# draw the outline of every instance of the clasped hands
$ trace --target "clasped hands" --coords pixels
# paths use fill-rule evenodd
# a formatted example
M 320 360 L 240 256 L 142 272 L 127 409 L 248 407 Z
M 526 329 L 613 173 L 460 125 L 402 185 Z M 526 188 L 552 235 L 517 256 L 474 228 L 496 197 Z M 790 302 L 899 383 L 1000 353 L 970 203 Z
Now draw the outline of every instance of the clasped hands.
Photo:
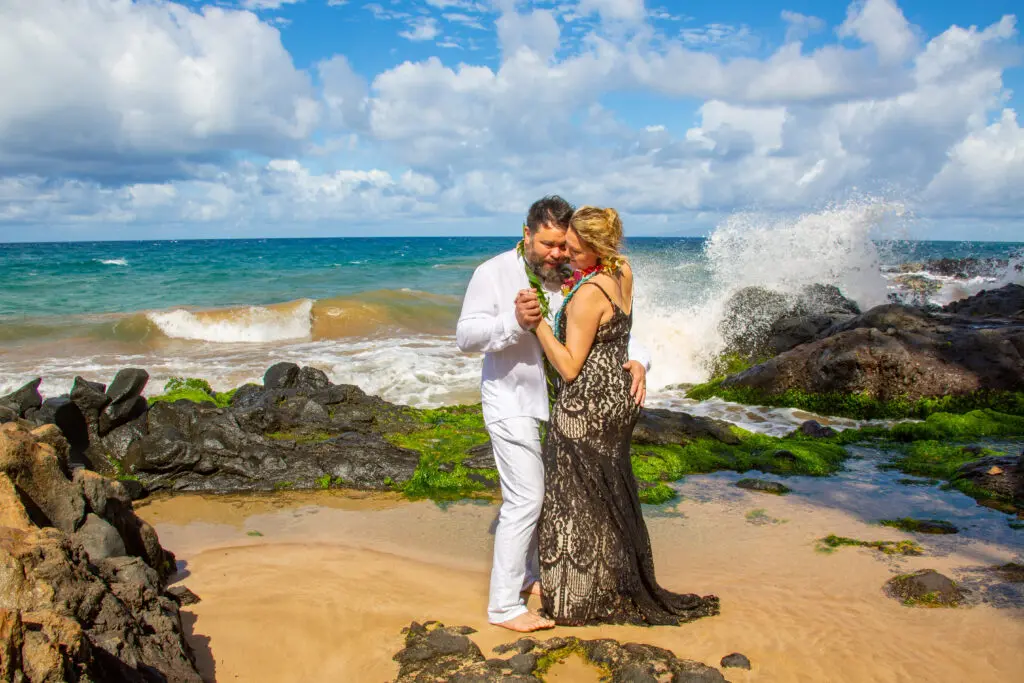
M 540 303 L 536 293 L 531 289 L 525 289 L 518 292 L 515 302 L 515 312 L 516 320 L 523 329 L 533 331 L 543 320 Z M 646 399 L 646 367 L 635 360 L 629 360 L 622 367 L 631 374 L 631 394 L 638 405 L 643 406 Z

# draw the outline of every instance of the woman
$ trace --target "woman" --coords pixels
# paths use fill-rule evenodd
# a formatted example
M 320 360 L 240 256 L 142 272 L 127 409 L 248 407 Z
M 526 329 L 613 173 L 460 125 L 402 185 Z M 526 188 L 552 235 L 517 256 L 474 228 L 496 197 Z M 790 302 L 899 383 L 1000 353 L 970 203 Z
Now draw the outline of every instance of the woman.
M 575 275 L 566 284 L 571 288 L 554 321 L 554 330 L 543 321 L 535 331 L 547 357 L 562 379 L 556 403 L 553 407 L 543 450 L 545 473 L 545 495 L 539 530 L 543 612 L 560 625 L 580 625 L 595 623 L 674 624 L 718 613 L 718 597 L 674 594 L 657 586 L 652 553 L 630 460 L 630 438 L 640 410 L 630 393 L 630 376 L 624 369 L 632 320 L 633 276 L 628 262 L 619 253 L 622 237 L 622 224 L 615 210 L 584 206 L 574 213 L 565 239 Z

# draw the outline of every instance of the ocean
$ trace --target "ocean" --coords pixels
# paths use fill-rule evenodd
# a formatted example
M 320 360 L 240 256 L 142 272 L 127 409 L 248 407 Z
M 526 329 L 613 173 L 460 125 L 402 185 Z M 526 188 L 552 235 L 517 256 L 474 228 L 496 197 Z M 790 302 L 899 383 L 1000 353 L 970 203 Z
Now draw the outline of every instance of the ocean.
M 476 265 L 517 243 L 515 234 L 504 237 L 455 237 L 208 240 L 0 244 L 0 395 L 40 375 L 43 394 L 51 396 L 68 391 L 76 375 L 108 383 L 119 367 L 144 367 L 152 375 L 147 393 L 157 393 L 171 376 L 203 376 L 219 391 L 260 379 L 267 366 L 282 360 L 320 367 L 337 383 L 351 383 L 391 401 L 422 407 L 479 400 L 480 356 L 459 353 L 454 341 L 454 329 L 466 285 Z M 885 236 L 887 209 L 870 203 L 809 214 L 788 220 L 766 220 L 747 214 L 732 215 L 705 238 L 629 238 L 626 249 L 637 274 L 634 335 L 650 350 L 654 361 L 649 380 L 652 405 L 682 406 L 756 428 L 765 415 L 714 402 L 693 406 L 682 397 L 685 385 L 707 379 L 707 362 L 721 349 L 720 320 L 728 295 L 746 285 L 761 285 L 789 293 L 814 282 L 834 284 L 864 309 L 894 299 L 943 303 L 1010 282 L 1024 283 L 1024 243 L 909 241 Z M 978 258 L 968 272 L 948 273 L 929 260 Z

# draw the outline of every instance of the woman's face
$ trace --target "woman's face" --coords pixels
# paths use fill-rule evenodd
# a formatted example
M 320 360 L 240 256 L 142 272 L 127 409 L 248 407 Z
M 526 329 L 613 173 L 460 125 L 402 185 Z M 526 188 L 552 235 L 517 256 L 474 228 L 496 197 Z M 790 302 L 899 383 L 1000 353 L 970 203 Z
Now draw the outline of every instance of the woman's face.
M 583 242 L 575 230 L 570 227 L 566 234 L 566 242 L 569 258 L 569 262 L 574 270 L 583 270 L 595 266 L 598 262 L 599 258 L 596 252 Z

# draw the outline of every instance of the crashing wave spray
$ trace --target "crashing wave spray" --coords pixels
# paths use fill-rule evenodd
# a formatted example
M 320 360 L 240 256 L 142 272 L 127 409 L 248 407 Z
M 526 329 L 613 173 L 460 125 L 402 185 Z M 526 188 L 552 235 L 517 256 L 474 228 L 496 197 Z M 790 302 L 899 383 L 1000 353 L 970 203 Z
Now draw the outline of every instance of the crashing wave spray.
M 890 221 L 901 218 L 906 213 L 902 204 L 882 201 L 857 201 L 787 220 L 753 213 L 732 214 L 712 232 L 703 249 L 707 264 L 706 278 L 695 298 L 676 277 L 681 264 L 638 263 L 637 314 L 634 334 L 651 352 L 653 359 L 651 386 L 656 389 L 680 383 L 706 381 L 709 361 L 722 351 L 724 342 L 718 328 L 730 296 L 746 286 L 758 286 L 786 294 L 795 294 L 804 286 L 816 283 L 835 285 L 864 309 L 887 301 L 886 280 L 882 277 L 878 250 L 872 239 L 892 228 Z

